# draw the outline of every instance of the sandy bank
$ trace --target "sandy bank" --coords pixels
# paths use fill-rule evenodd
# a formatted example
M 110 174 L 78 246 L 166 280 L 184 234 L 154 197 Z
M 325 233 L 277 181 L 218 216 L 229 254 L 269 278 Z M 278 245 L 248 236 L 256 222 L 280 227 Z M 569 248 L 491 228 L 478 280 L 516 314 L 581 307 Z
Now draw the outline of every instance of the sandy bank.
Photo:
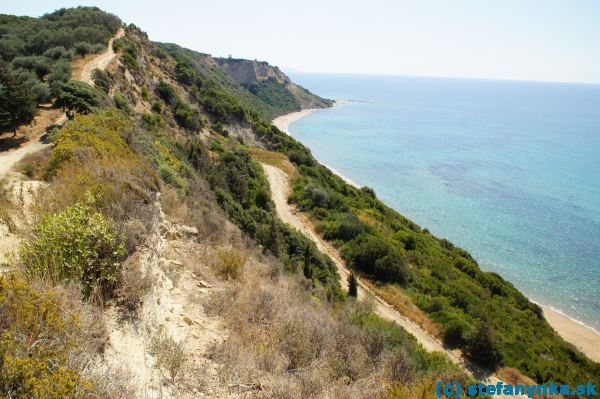
M 295 112 L 277 117 L 272 122 L 278 129 L 290 135 L 288 128 L 291 123 L 304 117 L 313 112 L 319 109 L 307 109 L 301 111 Z
M 582 323 L 567 316 L 561 312 L 544 305 L 539 305 L 542 307 L 545 318 L 558 334 L 564 339 L 572 344 L 594 361 L 600 362 L 600 333 L 594 329 Z
M 561 312 L 547 306 L 539 304 L 543 310 L 543 314 L 548 322 L 559 335 L 566 341 L 572 344 L 594 361 L 600 362 L 600 332 L 582 323 L 567 316 Z M 298 111 L 275 118 L 272 123 L 281 130 L 289 134 L 289 125 L 294 122 L 320 109 L 308 109 L 306 110 Z M 357 187 L 359 186 L 350 179 L 344 176 L 331 167 L 324 165 L 348 183 Z M 346 101 L 345 100 L 336 101 L 335 106 L 343 105 Z

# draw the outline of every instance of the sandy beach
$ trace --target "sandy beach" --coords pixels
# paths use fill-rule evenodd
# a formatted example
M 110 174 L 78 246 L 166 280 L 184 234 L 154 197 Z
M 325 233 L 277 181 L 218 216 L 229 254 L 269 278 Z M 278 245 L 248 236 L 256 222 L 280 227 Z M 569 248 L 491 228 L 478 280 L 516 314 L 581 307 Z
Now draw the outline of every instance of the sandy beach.
M 586 354 L 589 358 L 600 363 L 600 333 L 594 329 L 580 322 L 575 320 L 556 310 L 544 305 L 539 305 L 542 307 L 545 318 L 554 329 L 561 337 L 575 346 L 582 352 Z
M 561 337 L 566 341 L 572 344 L 594 361 L 600 362 L 600 332 L 580 322 L 569 317 L 563 313 L 547 306 L 539 304 L 542 307 L 544 316 L 548 322 Z M 276 118 L 271 122 L 279 129 L 289 134 L 289 125 L 294 122 L 320 109 L 307 109 L 300 111 L 291 113 Z M 342 175 L 329 166 L 324 165 L 348 183 L 357 187 L 359 186 L 348 178 Z M 341 100 L 336 102 L 334 106 L 342 105 L 345 101 Z
M 308 109 L 296 112 L 295 112 L 277 117 L 272 122 L 277 128 L 286 133 L 290 134 L 288 129 L 290 124 L 295 121 L 300 119 L 319 109 Z

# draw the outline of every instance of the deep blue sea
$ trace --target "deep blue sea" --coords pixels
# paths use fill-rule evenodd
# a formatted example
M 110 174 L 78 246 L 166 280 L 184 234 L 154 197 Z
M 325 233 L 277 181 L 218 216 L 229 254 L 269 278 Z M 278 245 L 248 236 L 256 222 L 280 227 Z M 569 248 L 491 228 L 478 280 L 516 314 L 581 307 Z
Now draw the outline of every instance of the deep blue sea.
M 382 200 L 436 235 L 446 238 L 471 252 L 484 270 L 495 271 L 515 285 L 534 301 L 555 307 L 570 316 L 600 329 L 600 85 L 595 85 L 410 77 L 305 74 L 291 73 L 292 79 L 321 96 L 356 101 L 334 108 L 316 112 L 291 124 L 290 133 L 310 148 L 318 160 L 360 185 L 373 187 Z

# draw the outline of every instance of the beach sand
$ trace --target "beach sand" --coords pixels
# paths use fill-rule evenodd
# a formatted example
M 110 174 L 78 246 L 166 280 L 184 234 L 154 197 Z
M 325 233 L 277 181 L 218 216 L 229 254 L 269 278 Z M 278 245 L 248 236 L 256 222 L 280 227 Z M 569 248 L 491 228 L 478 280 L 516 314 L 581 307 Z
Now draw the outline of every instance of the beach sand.
M 291 123 L 304 117 L 315 111 L 319 109 L 307 109 L 301 111 L 295 112 L 277 117 L 272 122 L 278 129 L 290 135 L 288 128 Z
M 600 332 L 582 323 L 567 316 L 561 312 L 547 306 L 539 304 L 542 307 L 544 316 L 548 322 L 559 335 L 566 341 L 572 344 L 594 361 L 600 362 Z M 275 118 L 272 122 L 275 126 L 285 133 L 289 134 L 289 125 L 295 121 L 321 109 L 307 109 L 300 111 L 291 113 Z M 324 165 L 348 183 L 357 187 L 359 186 L 348 178 L 342 175 L 329 166 Z M 347 101 L 341 100 L 336 102 L 334 106 L 342 105 Z
M 544 305 L 539 305 L 542 307 L 545 318 L 558 334 L 564 339 L 572 344 L 594 361 L 600 362 L 600 333 L 594 329 L 583 324 L 567 316 L 561 312 Z

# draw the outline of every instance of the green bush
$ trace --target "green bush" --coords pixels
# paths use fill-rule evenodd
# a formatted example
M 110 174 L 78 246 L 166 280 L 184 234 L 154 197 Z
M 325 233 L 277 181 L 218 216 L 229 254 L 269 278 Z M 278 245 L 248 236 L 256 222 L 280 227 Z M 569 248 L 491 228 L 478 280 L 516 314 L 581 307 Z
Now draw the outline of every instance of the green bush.
M 24 243 L 21 248 L 20 256 L 29 275 L 45 278 L 49 278 L 54 281 L 79 280 L 82 284 L 84 297 L 96 296 L 100 298 L 109 297 L 115 285 L 120 265 L 126 255 L 123 241 L 114 224 L 108 220 L 100 213 L 94 212 L 88 203 L 78 203 L 60 213 L 46 215 L 41 223 L 35 227 L 34 238 L 29 242 Z
M 90 53 L 92 53 L 91 45 L 89 43 L 85 42 L 82 41 L 75 44 L 74 51 L 75 49 L 75 54 L 81 57 L 82 57 Z
M 149 129 L 154 130 L 159 128 L 163 126 L 164 122 L 164 120 L 160 114 L 143 114 L 142 116 L 142 120 L 143 122 Z
M 57 97 L 60 93 L 65 83 L 69 81 L 71 74 L 71 68 L 69 62 L 61 59 L 54 64 L 48 78 L 48 82 L 50 90 L 52 97 Z
M 48 58 L 52 60 L 56 61 L 60 59 L 70 59 L 72 56 L 72 52 L 68 50 L 63 46 L 59 46 L 48 49 L 43 54 L 43 55 Z
M 155 89 L 156 94 L 168 104 L 171 104 L 177 97 L 177 95 L 173 87 L 169 84 L 161 80 L 156 86 Z
M 132 54 L 128 52 L 124 52 L 121 57 L 125 65 L 134 70 L 140 69 L 139 68 L 139 64 L 137 60 Z
M 464 343 L 465 333 L 467 326 L 465 322 L 460 319 L 452 319 L 444 325 L 443 331 L 444 343 L 449 346 L 452 347 L 462 346 Z
M 365 235 L 355 238 L 351 245 L 346 246 L 342 252 L 343 256 L 357 269 L 365 273 L 373 275 L 375 271 L 375 265 L 378 260 L 387 256 L 390 251 L 390 247 L 384 240 L 371 236 L 363 236 Z
M 130 111 L 129 107 L 129 103 L 127 99 L 125 97 L 120 91 L 116 91 L 114 95 L 113 100 L 117 109 L 119 109 L 125 112 L 125 113 L 129 113 Z
M 78 81 L 70 81 L 63 86 L 59 95 L 55 103 L 56 106 L 61 107 L 66 110 L 67 116 L 72 119 L 75 114 L 87 114 L 100 107 L 104 107 L 108 105 L 109 101 L 105 93 L 95 88 L 84 82 Z
M 465 345 L 464 349 L 467 357 L 478 364 L 493 370 L 502 364 L 502 354 L 498 346 L 495 336 L 490 328 L 485 322 L 479 321 L 480 325 L 472 332 L 465 337 Z
M 18 78 L 15 74 L 8 66 L 0 64 L 0 128 L 8 128 L 16 135 L 17 128 L 20 124 L 29 123 L 35 116 L 37 112 L 36 103 L 36 98 L 30 88 L 20 82 Z
M 93 74 L 93 78 L 94 84 L 95 86 L 100 88 L 103 92 L 108 93 L 110 90 L 111 83 L 111 79 L 107 72 L 103 70 L 99 69 L 94 69 Z
M 154 101 L 151 106 L 151 110 L 152 112 L 160 114 L 162 111 L 162 106 L 160 102 L 158 101 Z
M 397 250 L 390 250 L 390 252 L 385 256 L 375 261 L 373 273 L 375 277 L 381 281 L 394 282 L 402 285 L 408 282 L 411 278 L 410 271 L 405 259 Z

